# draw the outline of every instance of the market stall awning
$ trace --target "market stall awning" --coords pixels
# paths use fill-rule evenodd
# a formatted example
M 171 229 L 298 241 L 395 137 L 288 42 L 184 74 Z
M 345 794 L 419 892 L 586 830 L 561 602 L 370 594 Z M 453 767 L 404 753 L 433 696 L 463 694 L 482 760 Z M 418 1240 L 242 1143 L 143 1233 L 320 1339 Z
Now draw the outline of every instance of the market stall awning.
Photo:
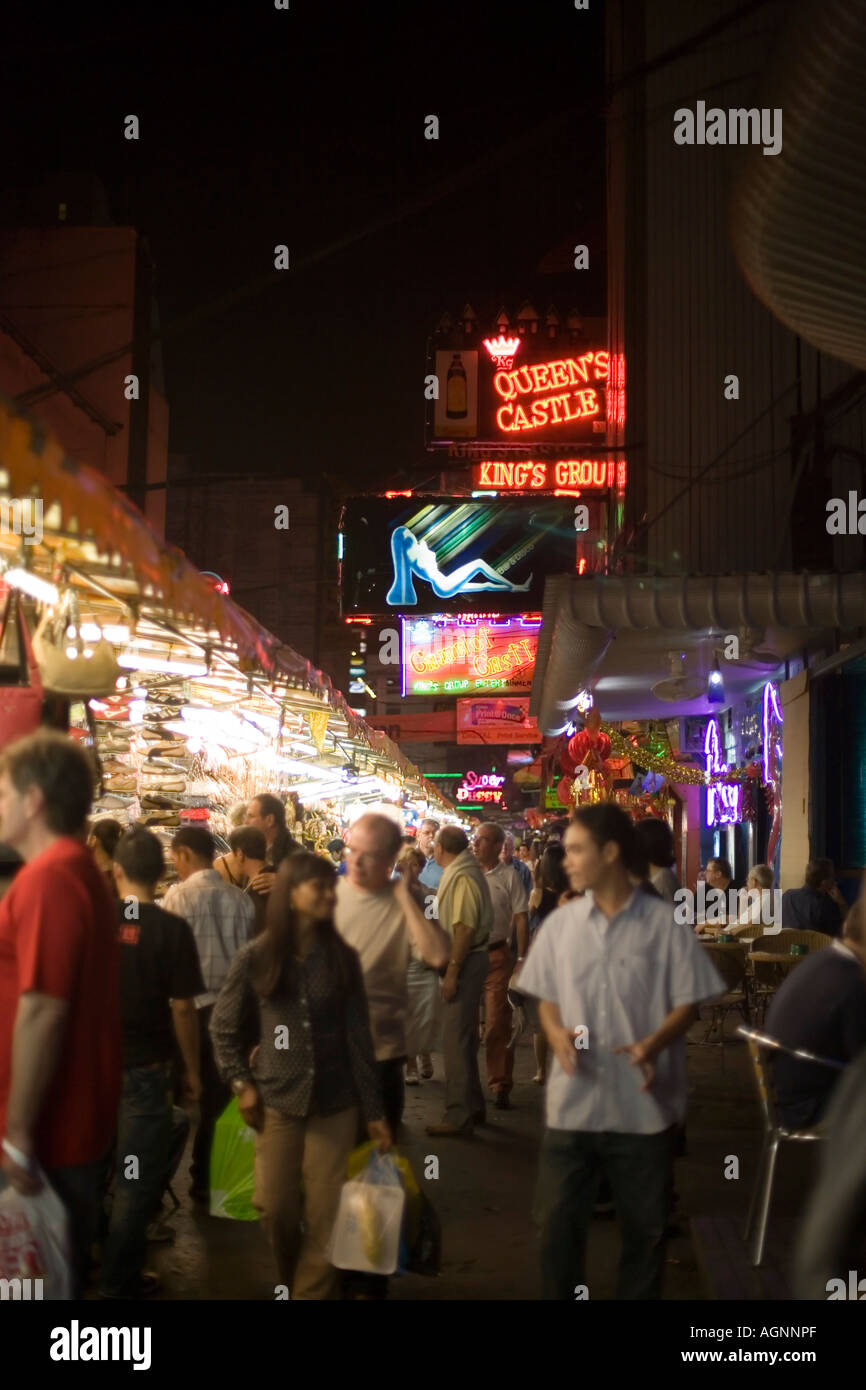
M 715 655 L 729 635 L 737 638 L 739 658 L 721 660 L 727 705 L 779 672 L 790 653 L 803 650 L 834 630 L 861 630 L 866 623 L 866 573 L 652 577 L 628 576 L 559 576 L 547 581 L 530 709 L 545 734 L 560 733 L 572 719 L 580 690 L 592 688 L 605 720 L 662 719 L 678 713 L 707 713 L 706 680 Z M 671 673 L 671 657 L 678 659 L 682 685 L 678 688 Z
M 71 460 L 44 426 L 17 411 L 13 403 L 0 396 L 0 499 L 8 509 L 13 499 L 41 504 L 40 536 L 28 538 L 7 525 L 0 535 L 0 566 L 24 568 L 45 582 L 73 585 L 95 622 L 117 624 L 122 620 L 156 650 L 187 656 L 194 651 L 209 670 L 212 664 L 234 678 L 235 689 L 266 692 L 273 707 L 290 698 L 293 709 L 311 716 L 326 713 L 329 733 L 364 754 L 365 763 L 394 771 L 402 782 L 444 810 L 447 806 L 438 791 L 382 732 L 374 730 L 353 712 L 327 675 L 273 635 L 227 596 L 216 592 L 182 552 L 164 542 L 134 505 L 97 472 Z

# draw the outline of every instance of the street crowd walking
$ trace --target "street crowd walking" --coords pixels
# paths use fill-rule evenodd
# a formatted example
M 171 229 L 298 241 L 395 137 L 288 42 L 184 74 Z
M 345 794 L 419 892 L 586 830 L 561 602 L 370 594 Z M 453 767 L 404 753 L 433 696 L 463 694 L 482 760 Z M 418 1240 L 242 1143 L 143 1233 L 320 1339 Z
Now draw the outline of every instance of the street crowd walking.
M 0 761 L 0 838 L 24 861 L 0 901 L 0 1182 L 31 1195 L 50 1183 L 68 1211 L 75 1297 L 93 1280 L 103 1299 L 140 1299 L 159 1291 L 160 1279 L 144 1265 L 166 1192 L 178 1173 L 191 1122 L 181 1104 L 200 1107 L 191 1155 L 190 1197 L 209 1208 L 214 1128 L 232 1099 L 255 1136 L 254 1200 L 278 1279 L 295 1301 L 386 1297 L 387 1277 L 333 1267 L 330 1243 L 351 1156 L 364 1141 L 380 1154 L 394 1153 L 403 1130 L 404 1088 L 430 1079 L 437 1053 L 444 1063 L 445 1111 L 425 1132 L 433 1139 L 468 1140 L 486 1123 L 488 1097 L 498 1111 L 512 1108 L 515 1001 L 527 1009 L 535 1035 L 536 1081 L 546 1084 L 546 1115 L 533 1208 L 539 1236 L 542 1297 L 570 1301 L 587 1285 L 586 1236 L 601 1193 L 613 1203 L 623 1238 L 616 1297 L 627 1300 L 660 1298 L 673 1175 L 686 1115 L 686 1032 L 726 986 L 696 935 L 674 919 L 671 838 L 666 827 L 641 829 L 613 803 L 580 807 L 558 836 L 522 855 L 496 822 L 477 825 L 472 842 L 460 826 L 424 820 L 413 843 L 387 815 L 365 812 L 326 856 L 300 847 L 289 832 L 281 798 L 263 791 L 240 813 L 226 853 L 217 861 L 215 838 L 203 823 L 177 829 L 169 850 L 178 881 L 158 899 L 167 864 L 159 838 L 139 825 L 119 834 L 90 825 L 93 782 L 89 758 L 73 740 L 46 730 L 7 747 Z M 834 950 L 817 954 L 778 994 L 769 1018 L 791 1050 L 805 1045 L 846 1064 L 862 1053 L 866 1013 L 863 903 L 846 915 Z M 785 1114 L 799 1125 L 832 1111 L 833 1078 L 792 1061 L 780 1076 Z M 827 864 L 816 863 L 792 909 L 834 930 Z M 726 889 L 729 865 L 717 860 L 712 871 Z

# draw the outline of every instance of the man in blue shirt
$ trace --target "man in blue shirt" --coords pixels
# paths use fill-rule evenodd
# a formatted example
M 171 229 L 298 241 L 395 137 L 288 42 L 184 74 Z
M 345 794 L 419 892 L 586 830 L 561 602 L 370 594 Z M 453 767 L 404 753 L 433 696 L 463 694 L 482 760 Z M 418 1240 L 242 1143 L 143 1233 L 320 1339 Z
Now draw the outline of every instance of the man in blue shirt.
M 416 843 L 428 862 L 419 875 L 419 882 L 426 888 L 425 903 L 425 911 L 429 917 L 436 914 L 431 911 L 443 872 L 434 855 L 434 843 L 436 834 L 440 827 L 440 822 L 434 819 L 425 819 L 419 825 Z
M 724 983 L 693 934 L 676 925 L 671 905 L 634 889 L 629 874 L 643 876 L 642 854 L 631 817 L 609 802 L 577 809 L 565 835 L 566 867 L 572 889 L 584 895 L 550 913 L 534 940 L 520 976 L 520 990 L 540 1000 L 539 1015 L 554 1058 L 546 1092 L 546 1129 L 541 1149 L 535 1216 L 540 1230 L 543 1298 L 571 1301 L 587 1296 L 584 1269 L 586 1242 L 600 1179 L 609 1181 L 623 1237 L 616 1298 L 635 1300 L 660 1299 L 673 1157 L 678 1126 L 684 1122 L 687 1098 L 685 1032 L 698 1016 L 698 1005 L 723 994 Z
M 528 897 L 533 889 L 532 873 L 527 864 L 515 856 L 515 838 L 511 832 L 506 832 L 500 857 L 503 863 L 514 868 Z

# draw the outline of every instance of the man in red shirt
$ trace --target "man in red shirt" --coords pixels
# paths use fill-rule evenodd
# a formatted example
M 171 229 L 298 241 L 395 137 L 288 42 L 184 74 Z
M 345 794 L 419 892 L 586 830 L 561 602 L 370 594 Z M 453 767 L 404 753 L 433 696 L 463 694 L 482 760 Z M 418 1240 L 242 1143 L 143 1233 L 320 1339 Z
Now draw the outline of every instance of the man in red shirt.
M 63 734 L 43 731 L 9 746 L 0 757 L 0 840 L 14 847 L 25 862 L 0 904 L 0 1175 L 23 1195 L 37 1192 L 42 1184 L 33 1167 L 39 1164 L 69 1211 L 73 1259 L 73 1298 L 81 1296 L 99 1211 L 107 1157 L 115 1129 L 121 1077 L 121 1037 L 118 952 L 114 904 L 107 884 L 83 841 L 92 800 L 93 772 L 84 750 Z

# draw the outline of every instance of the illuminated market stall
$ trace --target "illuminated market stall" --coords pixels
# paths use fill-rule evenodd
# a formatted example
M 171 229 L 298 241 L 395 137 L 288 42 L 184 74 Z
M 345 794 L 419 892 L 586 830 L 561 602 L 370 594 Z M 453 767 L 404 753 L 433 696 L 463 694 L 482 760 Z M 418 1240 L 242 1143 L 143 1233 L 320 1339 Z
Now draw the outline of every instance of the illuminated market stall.
M 94 814 L 147 824 L 163 834 L 188 820 L 207 820 L 218 834 L 227 833 L 231 808 L 264 790 L 287 793 L 287 817 L 304 820 L 297 833 L 321 849 L 361 811 L 378 807 L 410 824 L 429 810 L 456 820 L 452 809 L 384 733 L 375 731 L 353 713 L 327 676 L 260 626 L 174 549 L 160 540 L 138 511 L 100 475 L 69 460 L 40 427 L 0 400 L 0 505 L 5 523 L 0 534 L 0 582 L 6 615 L 0 653 L 7 702 L 0 736 L 4 743 L 48 721 L 66 729 L 95 752 L 100 780 Z

